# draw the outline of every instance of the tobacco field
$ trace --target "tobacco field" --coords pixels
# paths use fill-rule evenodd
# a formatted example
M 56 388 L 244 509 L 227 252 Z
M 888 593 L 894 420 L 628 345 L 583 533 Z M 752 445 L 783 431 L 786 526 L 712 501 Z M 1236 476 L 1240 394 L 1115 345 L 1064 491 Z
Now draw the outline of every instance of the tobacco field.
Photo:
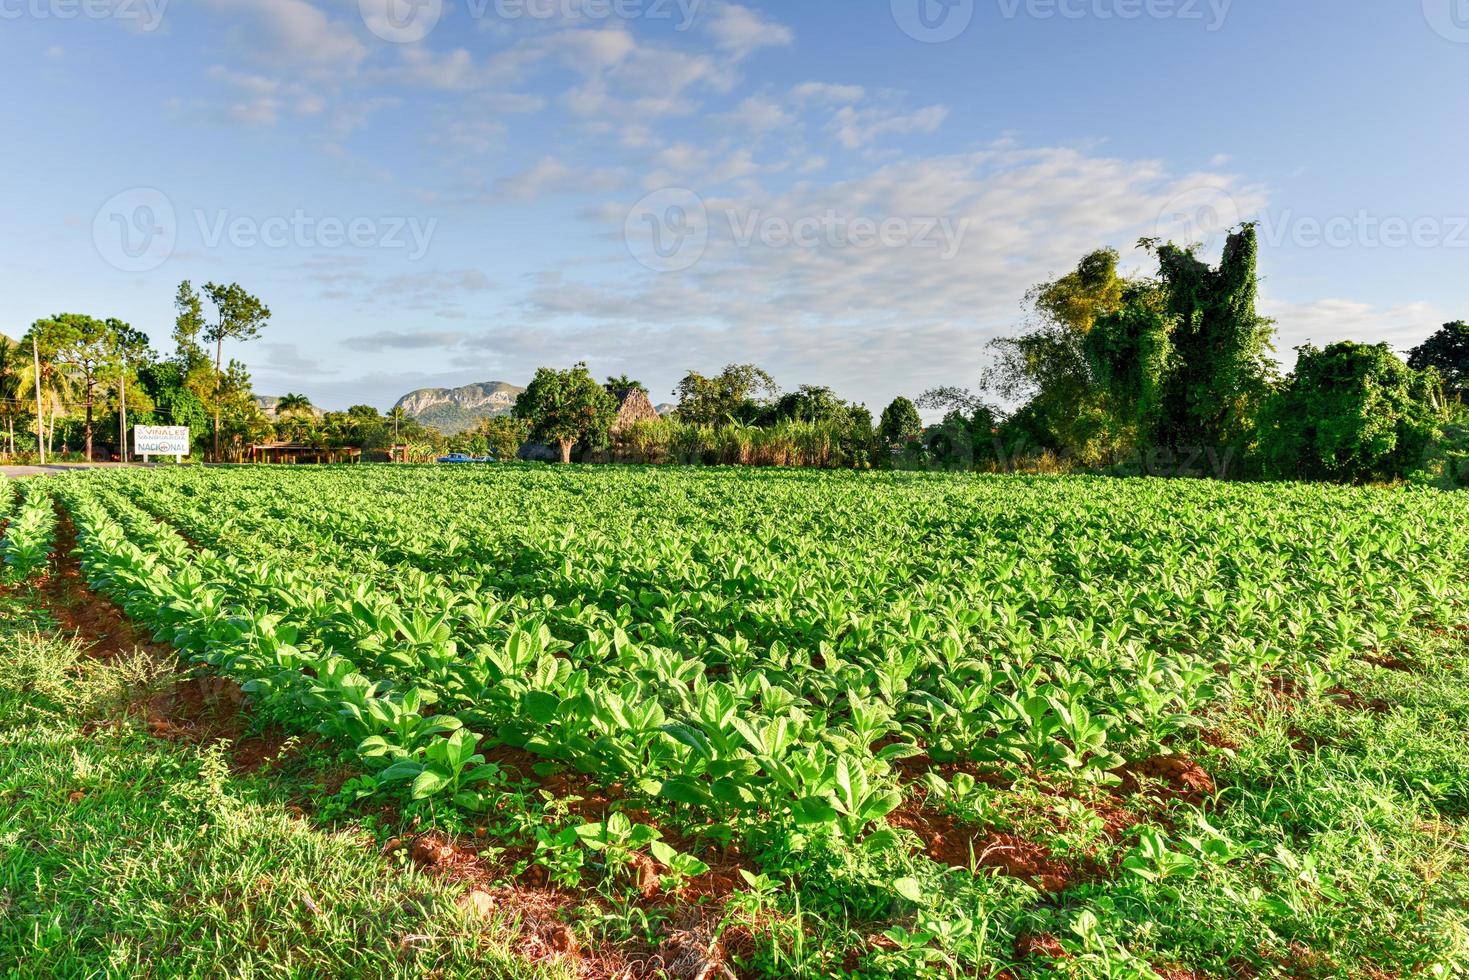
M 1469 973 L 1469 496 L 1428 490 L 1144 480 L 762 470 L 509 467 L 195 468 L 94 472 L 0 486 L 8 589 L 45 576 L 47 563 L 75 560 L 86 587 L 200 674 L 239 686 L 254 724 L 305 741 L 340 774 L 306 809 L 322 824 L 363 826 L 381 853 L 464 891 L 469 907 L 498 909 L 527 971 L 606 976 L 1447 977 Z M 397 963 L 407 976 L 457 971 L 421 950 Z

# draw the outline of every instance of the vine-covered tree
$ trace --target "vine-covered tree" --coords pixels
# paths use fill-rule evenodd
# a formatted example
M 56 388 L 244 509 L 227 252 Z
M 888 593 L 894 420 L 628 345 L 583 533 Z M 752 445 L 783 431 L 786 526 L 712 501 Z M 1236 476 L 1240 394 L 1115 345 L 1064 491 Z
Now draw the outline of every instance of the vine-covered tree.
M 1144 245 L 1155 250 L 1159 263 L 1159 282 L 1167 298 L 1170 350 L 1161 384 L 1159 421 L 1153 443 L 1176 449 L 1243 448 L 1249 440 L 1258 408 L 1268 392 L 1275 371 L 1271 361 L 1273 322 L 1256 312 L 1258 240 L 1254 225 L 1246 225 L 1228 237 L 1219 268 L 1212 268 L 1194 254 L 1193 249 L 1146 241 Z M 1146 319 L 1154 316 L 1150 308 L 1141 314 Z
M 578 442 L 586 442 L 594 448 L 602 448 L 607 444 L 610 428 L 616 418 L 617 404 L 607 390 L 593 379 L 583 362 L 568 370 L 539 369 L 528 388 L 517 399 L 513 412 L 514 417 L 530 423 L 531 438 L 543 443 L 557 446 L 562 464 L 570 463 L 572 450 Z
M 1437 425 L 1444 416 L 1437 398 L 1439 380 L 1435 371 L 1418 371 L 1403 362 L 1386 344 L 1371 345 L 1343 342 L 1320 349 L 1309 345 L 1298 348 L 1299 358 L 1295 371 L 1261 413 L 1258 437 L 1260 454 L 1266 474 L 1273 477 L 1363 481 L 1401 478 L 1420 462 Z

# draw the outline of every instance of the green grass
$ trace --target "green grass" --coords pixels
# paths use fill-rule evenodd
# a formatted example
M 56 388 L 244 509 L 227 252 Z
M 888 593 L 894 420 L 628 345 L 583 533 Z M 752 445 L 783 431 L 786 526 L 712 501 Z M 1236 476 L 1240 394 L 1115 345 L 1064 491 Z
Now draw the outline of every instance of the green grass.
M 456 907 L 457 891 L 380 857 L 371 837 L 358 830 L 317 830 L 288 801 L 310 793 L 311 772 L 233 776 L 220 748 L 168 743 L 145 735 L 134 721 L 115 724 L 127 690 L 169 678 L 170 666 L 128 658 L 106 663 L 87 660 L 78 644 L 60 635 L 25 593 L 0 596 L 0 975 L 19 977 L 149 976 L 153 977 L 532 976 L 508 951 L 508 923 L 470 921 Z

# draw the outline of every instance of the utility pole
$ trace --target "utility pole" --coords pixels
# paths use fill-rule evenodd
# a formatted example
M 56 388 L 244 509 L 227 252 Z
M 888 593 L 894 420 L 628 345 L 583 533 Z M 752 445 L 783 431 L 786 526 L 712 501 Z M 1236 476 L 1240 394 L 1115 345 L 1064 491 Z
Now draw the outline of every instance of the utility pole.
M 120 408 L 119 412 L 120 432 L 120 461 L 124 464 L 128 462 L 126 390 L 126 350 L 122 351 L 119 381 L 120 387 Z
M 37 415 L 37 436 L 40 464 L 45 466 L 44 417 L 42 410 L 40 362 L 39 358 L 37 337 L 33 333 L 33 350 Z

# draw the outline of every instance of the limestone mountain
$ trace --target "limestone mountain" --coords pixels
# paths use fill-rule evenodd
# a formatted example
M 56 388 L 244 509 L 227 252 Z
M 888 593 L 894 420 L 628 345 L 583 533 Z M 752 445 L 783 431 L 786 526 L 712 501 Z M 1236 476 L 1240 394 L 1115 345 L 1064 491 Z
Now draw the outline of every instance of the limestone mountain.
M 417 390 L 402 397 L 395 406 L 404 410 L 405 414 L 424 425 L 433 427 L 446 434 L 456 434 L 472 428 L 483 418 L 508 415 L 524 388 L 503 382 L 485 382 L 452 389 L 435 388 Z

